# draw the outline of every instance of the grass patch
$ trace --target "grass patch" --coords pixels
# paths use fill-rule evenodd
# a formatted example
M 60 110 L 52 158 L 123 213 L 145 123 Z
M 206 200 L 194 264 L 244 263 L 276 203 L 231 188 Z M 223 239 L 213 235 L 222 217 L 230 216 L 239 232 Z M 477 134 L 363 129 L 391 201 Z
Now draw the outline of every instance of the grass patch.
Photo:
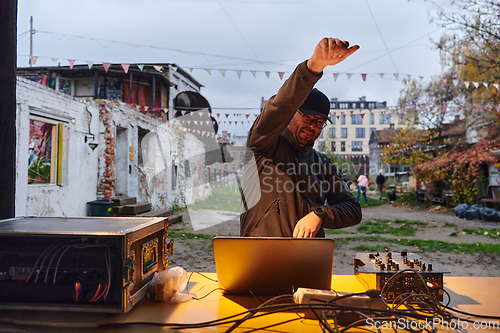
M 379 245 L 371 246 L 364 245 L 360 245 L 355 247 L 352 249 L 358 251 L 377 252 L 384 252 L 387 248 L 389 252 L 390 250 L 390 248 L 386 246 Z
M 447 222 L 444 224 L 444 227 L 447 227 L 458 228 L 458 227 L 455 223 L 451 223 Z
M 337 229 L 324 229 L 325 234 L 354 234 L 353 232 L 345 231 L 347 230 Z
M 356 236 L 352 237 L 335 238 L 336 245 L 341 246 L 353 241 L 374 242 L 382 242 L 392 244 L 397 244 L 410 247 L 416 247 L 423 251 L 430 252 L 436 252 L 438 251 L 452 253 L 476 253 L 481 252 L 496 253 L 500 253 L 500 244 L 476 243 L 451 243 L 442 241 L 432 240 L 410 239 L 396 239 L 374 236 Z
M 479 229 L 463 229 L 463 231 L 467 234 L 473 234 L 486 236 L 495 239 L 500 239 L 500 229 L 486 229 L 483 228 Z
M 209 240 L 213 239 L 214 236 L 205 234 L 198 234 L 183 232 L 169 232 L 169 237 L 175 238 L 192 239 L 209 239 Z
M 202 209 L 221 210 L 234 212 L 239 214 L 241 210 L 241 197 L 240 192 L 237 187 L 232 187 L 216 188 L 212 188 L 212 192 L 211 196 L 204 200 L 198 203 L 188 206 L 189 208 L 194 209 Z
M 361 208 L 365 208 L 378 206 L 382 205 L 387 204 L 387 201 L 385 201 L 369 198 L 371 197 L 367 197 L 368 201 L 369 202 L 365 202 L 363 195 L 361 193 L 360 198 L 360 204 Z M 352 193 L 356 198 L 357 196 L 357 191 L 352 191 Z
M 414 221 L 402 220 L 397 219 L 392 222 L 394 223 L 406 225 L 417 225 L 426 226 L 430 224 L 429 222 L 413 220 Z
M 368 234 L 391 234 L 397 236 L 414 236 L 416 229 L 402 221 L 398 222 L 398 224 L 403 224 L 399 227 L 394 227 L 391 225 L 391 221 L 387 220 L 379 220 L 375 222 L 368 221 L 362 222 L 356 231 L 363 233 Z
M 459 236 L 458 235 L 458 233 L 457 232 L 453 232 L 449 235 L 453 237 Z

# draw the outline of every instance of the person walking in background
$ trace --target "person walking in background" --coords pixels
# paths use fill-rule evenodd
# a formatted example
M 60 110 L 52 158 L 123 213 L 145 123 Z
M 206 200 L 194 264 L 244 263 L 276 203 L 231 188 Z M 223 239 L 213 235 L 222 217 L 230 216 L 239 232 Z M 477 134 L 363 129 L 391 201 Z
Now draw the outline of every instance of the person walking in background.
M 368 203 L 366 192 L 368 185 L 368 180 L 366 176 L 362 174 L 361 174 L 357 180 L 358 186 L 357 201 L 360 202 L 360 193 L 363 192 L 363 195 L 366 203 Z
M 380 174 L 377 176 L 376 181 L 379 194 L 379 200 L 382 200 L 383 188 L 383 184 L 384 184 L 386 179 L 385 178 L 382 173 L 381 171 Z

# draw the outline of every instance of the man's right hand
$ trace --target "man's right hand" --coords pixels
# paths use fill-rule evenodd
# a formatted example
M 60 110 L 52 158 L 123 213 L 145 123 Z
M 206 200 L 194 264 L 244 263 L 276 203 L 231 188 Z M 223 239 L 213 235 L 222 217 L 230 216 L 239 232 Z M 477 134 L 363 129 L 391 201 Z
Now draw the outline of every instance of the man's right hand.
M 311 72 L 317 74 L 321 73 L 326 66 L 338 64 L 344 60 L 349 56 L 360 48 L 358 45 L 356 45 L 349 47 L 349 41 L 342 41 L 336 38 L 323 38 L 318 44 L 315 49 L 313 54 L 307 62 L 307 66 Z

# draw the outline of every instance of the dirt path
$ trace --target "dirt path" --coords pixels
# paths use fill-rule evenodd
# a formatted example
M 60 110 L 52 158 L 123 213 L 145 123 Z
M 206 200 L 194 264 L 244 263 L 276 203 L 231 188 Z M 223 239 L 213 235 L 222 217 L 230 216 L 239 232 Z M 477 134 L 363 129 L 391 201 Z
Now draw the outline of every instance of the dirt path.
M 500 244 L 500 240 L 481 235 L 475 235 L 465 234 L 462 230 L 466 228 L 474 229 L 481 228 L 491 229 L 500 227 L 500 223 L 496 223 L 459 219 L 451 210 L 447 212 L 434 212 L 423 209 L 408 207 L 397 207 L 387 204 L 382 206 L 367 208 L 363 209 L 363 221 L 388 220 L 403 220 L 428 222 L 427 225 L 413 226 L 417 229 L 414 236 L 394 236 L 390 234 L 381 234 L 380 237 L 386 238 L 435 240 L 452 243 L 479 243 Z M 418 247 L 400 245 L 388 242 L 351 241 L 345 244 L 337 244 L 334 262 L 334 274 L 353 274 L 354 266 L 354 259 L 359 251 L 355 248 L 362 245 L 370 247 L 382 246 L 391 251 L 400 251 L 404 250 L 417 253 L 427 261 L 450 271 L 452 276 L 500 276 L 500 255 L 491 253 L 477 253 L 471 254 L 438 252 L 421 252 Z M 210 239 L 197 239 L 175 238 L 174 255 L 170 261 L 171 267 L 180 266 L 188 271 L 215 272 L 212 248 Z M 217 211 L 199 211 L 195 214 L 208 214 L 212 220 L 218 218 L 224 222 L 204 229 L 193 231 L 188 213 L 184 215 L 184 222 L 171 226 L 170 231 L 184 233 L 201 233 L 216 236 L 230 235 L 239 236 L 239 219 L 234 213 Z M 358 226 L 342 229 L 352 234 L 328 234 L 327 237 L 334 238 L 342 238 L 356 236 L 371 236 L 357 231 Z

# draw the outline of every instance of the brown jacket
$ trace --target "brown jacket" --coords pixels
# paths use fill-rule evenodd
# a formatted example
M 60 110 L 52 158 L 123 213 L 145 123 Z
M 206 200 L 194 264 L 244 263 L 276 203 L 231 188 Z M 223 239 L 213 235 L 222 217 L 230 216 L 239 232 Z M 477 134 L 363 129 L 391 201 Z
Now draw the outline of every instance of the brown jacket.
M 321 75 L 317 76 L 310 72 L 303 61 L 285 82 L 276 95 L 271 97 L 249 131 L 242 189 L 242 195 L 245 211 L 240 218 L 240 236 L 271 237 L 292 237 L 295 224 L 304 216 L 319 206 L 327 213 L 322 218 L 322 227 L 336 229 L 354 225 L 360 222 L 362 215 L 360 206 L 342 179 L 341 174 L 331 160 L 326 155 L 319 153 L 311 147 L 301 147 L 287 128 L 297 109 L 304 101 Z M 317 236 L 324 236 L 324 231 L 320 230 Z

